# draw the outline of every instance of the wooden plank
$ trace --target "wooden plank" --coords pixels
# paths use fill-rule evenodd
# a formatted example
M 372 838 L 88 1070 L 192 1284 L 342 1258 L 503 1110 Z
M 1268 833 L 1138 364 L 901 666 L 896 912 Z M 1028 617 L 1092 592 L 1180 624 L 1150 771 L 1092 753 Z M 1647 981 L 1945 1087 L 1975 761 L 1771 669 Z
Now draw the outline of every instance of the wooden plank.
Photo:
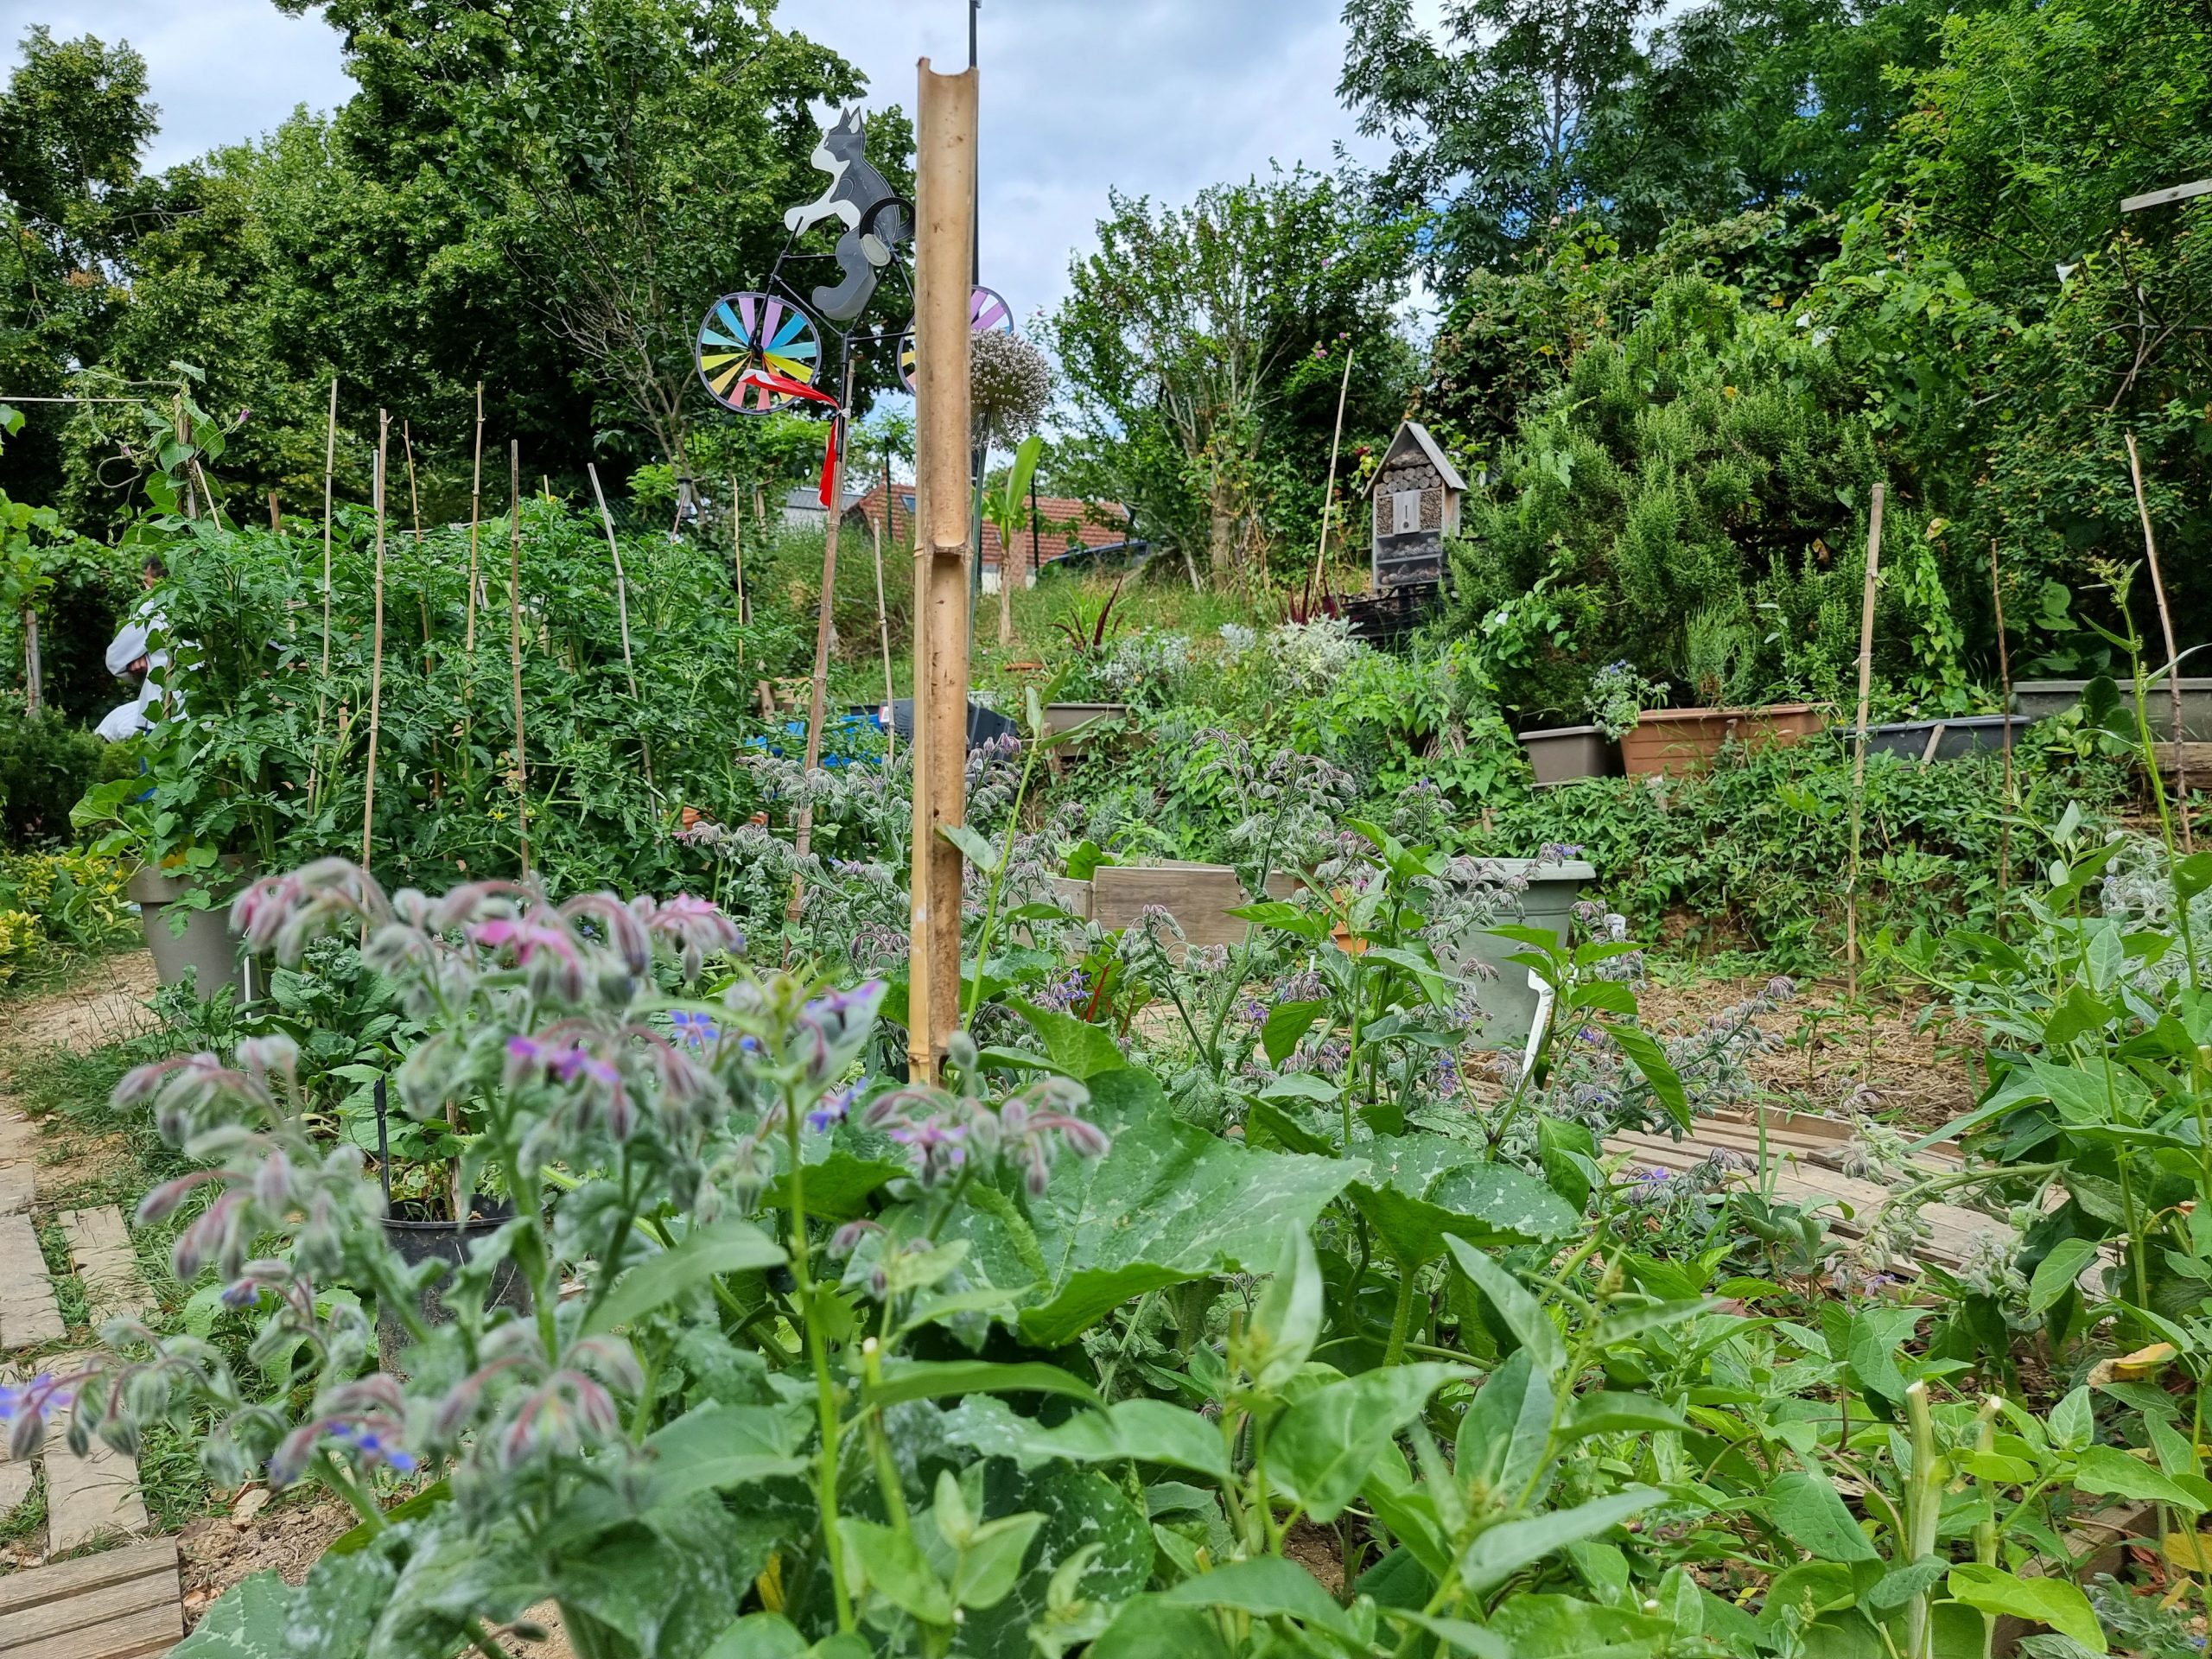
M 60 1339 L 65 1333 L 54 1294 L 30 1218 L 24 1213 L 0 1215 L 0 1349 L 20 1349 Z
M 118 1208 L 109 1205 L 94 1209 L 63 1211 L 58 1220 L 69 1243 L 73 1269 L 83 1284 L 95 1328 L 111 1318 L 139 1315 L 154 1305 L 142 1278 L 128 1228 Z
M 4 1637 L 0 1637 L 0 1652 L 7 1651 L 7 1644 L 25 1645 L 39 1639 L 96 1626 L 179 1600 L 178 1576 L 173 1566 L 155 1573 L 122 1580 L 91 1591 L 52 1600 L 8 1615 Z
M 2212 178 L 2166 188 L 2121 199 L 2120 210 L 2124 214 L 2175 203 L 2212 194 Z
M 1122 929 L 1135 925 L 1146 907 L 1158 906 L 1173 915 L 1189 945 L 1240 945 L 1245 941 L 1249 925 L 1225 912 L 1250 902 L 1235 871 L 1225 866 L 1169 865 L 1166 866 L 1103 866 L 1093 872 L 1093 918 L 1103 929 Z
M 173 1574 L 178 1567 L 175 1540 L 161 1537 L 60 1563 L 0 1576 L 0 1615 L 9 1615 L 53 1599 L 91 1592 L 113 1584 L 167 1570 Z
M 0 1646 L 7 1659 L 141 1659 L 166 1653 L 184 1637 L 181 1603 L 175 1600 L 163 1606 L 134 1613 L 104 1624 L 36 1641 L 21 1647 Z

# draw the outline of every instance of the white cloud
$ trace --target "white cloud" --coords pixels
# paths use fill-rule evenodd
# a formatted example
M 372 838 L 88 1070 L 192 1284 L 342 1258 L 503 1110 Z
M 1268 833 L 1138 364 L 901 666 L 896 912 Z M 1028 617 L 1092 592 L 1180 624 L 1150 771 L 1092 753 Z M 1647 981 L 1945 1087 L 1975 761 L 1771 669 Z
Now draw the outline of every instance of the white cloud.
M 1338 0 L 986 0 L 981 15 L 982 271 L 1023 317 L 1060 299 L 1070 256 L 1088 248 L 1111 188 L 1169 203 L 1185 201 L 1206 183 L 1263 172 L 1271 162 L 1332 167 L 1337 143 L 1372 158 L 1334 94 L 1344 49 Z M 263 0 L 0 0 L 0 44 L 11 46 L 30 24 L 130 41 L 145 54 L 162 126 L 149 162 L 157 168 L 271 130 L 300 103 L 325 111 L 350 95 L 335 33 L 316 16 L 289 18 Z M 869 104 L 914 107 L 917 59 L 928 54 L 942 70 L 966 64 L 967 0 L 782 0 L 777 22 L 839 50 L 870 77 Z

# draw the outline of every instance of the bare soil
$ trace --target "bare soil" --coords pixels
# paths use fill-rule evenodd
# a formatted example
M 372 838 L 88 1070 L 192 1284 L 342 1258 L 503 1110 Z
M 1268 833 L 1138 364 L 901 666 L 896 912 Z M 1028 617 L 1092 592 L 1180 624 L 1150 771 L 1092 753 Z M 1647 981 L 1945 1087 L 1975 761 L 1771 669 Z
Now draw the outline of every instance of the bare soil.
M 85 974 L 68 988 L 0 1007 L 0 1046 L 19 1049 L 58 1045 L 82 1053 L 151 1030 L 156 1021 L 146 1004 L 157 985 L 151 954 L 140 949 L 102 957 L 89 964 Z
M 1840 980 L 1801 983 L 1796 998 L 1773 1012 L 1752 1015 L 1752 1022 L 1772 1040 L 1770 1048 L 1751 1058 L 1746 1067 L 1759 1084 L 1793 1105 L 1833 1116 L 1870 1113 L 1908 1128 L 1933 1128 L 1969 1110 L 1981 1092 L 1981 1050 L 1973 1029 L 1923 996 L 1864 988 L 1854 1002 Z M 1649 982 L 1637 988 L 1642 1023 L 1660 1033 L 1682 1036 L 1753 996 L 1765 982 L 1755 979 L 1703 979 L 1676 984 Z

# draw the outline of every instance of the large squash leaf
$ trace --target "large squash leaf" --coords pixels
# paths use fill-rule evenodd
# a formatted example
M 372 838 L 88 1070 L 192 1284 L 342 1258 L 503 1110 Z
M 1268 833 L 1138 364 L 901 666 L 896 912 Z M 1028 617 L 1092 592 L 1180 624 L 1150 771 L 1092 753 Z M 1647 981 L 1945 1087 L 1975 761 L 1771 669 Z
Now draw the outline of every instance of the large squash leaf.
M 1510 1165 L 1485 1161 L 1473 1146 L 1440 1135 L 1417 1134 L 1377 1137 L 1360 1147 L 1371 1169 L 1351 1186 L 1350 1196 L 1394 1259 L 1409 1270 L 1443 1255 L 1446 1233 L 1491 1247 L 1560 1237 L 1579 1228 L 1580 1213 L 1544 1183 Z
M 1113 1137 L 1110 1150 L 1096 1160 L 1061 1154 L 1043 1196 L 1027 1201 L 1028 1222 L 963 1207 L 945 1230 L 972 1242 L 968 1269 L 999 1285 L 1035 1285 L 1018 1317 L 1020 1333 L 1031 1344 L 1052 1347 L 1071 1340 L 1112 1308 L 1146 1292 L 1223 1271 L 1268 1271 L 1275 1265 L 1287 1231 L 1310 1228 L 1321 1209 L 1363 1169 L 1357 1160 L 1258 1153 L 1239 1147 L 1179 1120 L 1149 1074 L 1126 1068 L 1092 1077 L 1089 1116 Z

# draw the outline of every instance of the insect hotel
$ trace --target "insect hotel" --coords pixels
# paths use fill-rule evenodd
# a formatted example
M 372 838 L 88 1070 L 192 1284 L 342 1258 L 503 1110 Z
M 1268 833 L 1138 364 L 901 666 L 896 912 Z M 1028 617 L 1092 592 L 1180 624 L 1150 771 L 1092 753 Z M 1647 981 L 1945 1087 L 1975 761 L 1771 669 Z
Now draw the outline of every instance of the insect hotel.
M 1408 420 L 1401 424 L 1368 486 L 1371 504 L 1373 590 L 1376 594 L 1442 582 L 1444 574 L 1443 539 L 1458 530 L 1465 480 L 1422 424 Z

